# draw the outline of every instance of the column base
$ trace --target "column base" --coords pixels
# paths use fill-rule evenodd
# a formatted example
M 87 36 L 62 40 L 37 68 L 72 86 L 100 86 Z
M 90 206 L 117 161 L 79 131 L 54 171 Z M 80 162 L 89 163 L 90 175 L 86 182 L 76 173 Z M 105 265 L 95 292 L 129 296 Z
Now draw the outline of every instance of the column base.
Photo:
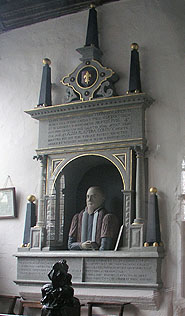
M 137 223 L 130 225 L 129 236 L 129 248 L 142 248 L 143 246 L 143 224 L 135 224 Z
M 137 218 L 133 220 L 135 221 L 131 224 L 134 225 L 140 225 L 144 223 L 144 220 L 141 218 Z
M 33 251 L 38 251 L 42 250 L 43 246 L 44 246 L 45 236 L 45 228 L 43 227 L 36 226 L 31 228 L 30 245 L 30 250 Z

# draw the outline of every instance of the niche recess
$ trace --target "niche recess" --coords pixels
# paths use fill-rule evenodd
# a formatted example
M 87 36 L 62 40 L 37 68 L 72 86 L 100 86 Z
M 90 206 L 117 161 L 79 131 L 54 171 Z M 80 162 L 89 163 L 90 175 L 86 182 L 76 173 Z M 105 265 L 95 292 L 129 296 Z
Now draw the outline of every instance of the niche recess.
M 86 201 L 86 195 L 87 189 L 91 186 L 100 186 L 104 190 L 106 198 L 105 207 L 108 211 L 114 213 L 119 220 L 120 225 L 123 220 L 123 196 L 122 191 L 125 187 L 118 169 L 111 161 L 98 155 L 93 155 L 89 154 L 73 159 L 60 171 L 56 179 L 56 185 L 54 185 L 56 196 L 56 206 L 57 218 L 59 219 L 61 199 L 64 200 L 63 217 L 61 228 L 63 230 L 64 240 L 63 248 L 67 249 L 67 242 L 69 229 L 72 217 L 75 213 L 79 212 L 84 208 Z

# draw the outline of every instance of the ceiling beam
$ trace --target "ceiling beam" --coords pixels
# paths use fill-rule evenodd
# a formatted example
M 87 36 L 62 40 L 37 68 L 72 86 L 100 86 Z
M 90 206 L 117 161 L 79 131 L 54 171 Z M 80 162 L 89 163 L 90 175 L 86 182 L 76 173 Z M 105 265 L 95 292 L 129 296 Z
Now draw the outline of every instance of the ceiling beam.
M 111 2 L 118 1 L 120 0 L 96 0 L 92 1 L 88 0 L 36 0 L 0 0 L 0 33 L 6 32 L 11 30 L 36 23 L 44 21 L 66 15 L 78 12 L 89 8 L 92 2 L 97 6 Z

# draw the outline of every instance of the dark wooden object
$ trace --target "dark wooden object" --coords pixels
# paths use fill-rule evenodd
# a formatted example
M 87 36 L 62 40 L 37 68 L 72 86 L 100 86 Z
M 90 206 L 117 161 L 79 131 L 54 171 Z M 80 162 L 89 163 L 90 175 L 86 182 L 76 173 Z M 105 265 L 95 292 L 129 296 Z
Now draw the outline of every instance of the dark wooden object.
M 10 314 L 14 314 L 14 310 L 16 303 L 17 299 L 21 298 L 19 297 L 21 296 L 6 295 L 0 295 L 0 300 L 5 300 L 9 301 L 9 305 L 7 313 Z
M 120 307 L 118 316 L 123 316 L 124 309 L 125 305 L 127 305 L 131 303 L 129 302 L 120 303 L 116 302 L 87 302 L 88 308 L 88 316 L 92 316 L 92 308 L 95 307 L 100 307 L 107 306 L 112 307 L 116 306 Z
M 19 315 L 23 315 L 24 313 L 24 309 L 25 307 L 29 308 L 33 308 L 40 309 L 42 308 L 42 303 L 41 305 L 40 301 L 33 301 L 23 300 L 23 298 L 20 302 Z

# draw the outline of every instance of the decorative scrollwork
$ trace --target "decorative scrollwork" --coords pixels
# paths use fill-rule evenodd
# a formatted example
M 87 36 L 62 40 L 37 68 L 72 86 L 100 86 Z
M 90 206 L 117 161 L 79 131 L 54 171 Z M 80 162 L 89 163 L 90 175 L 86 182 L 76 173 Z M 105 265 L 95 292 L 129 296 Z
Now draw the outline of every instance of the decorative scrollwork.
M 70 87 L 69 86 L 66 90 L 66 94 L 64 99 L 66 100 L 63 100 L 67 103 L 69 103 L 76 100 L 79 100 L 79 98 L 72 88 Z
M 107 79 L 106 81 L 102 83 L 100 88 L 99 89 L 96 93 L 97 96 L 102 97 L 110 97 L 114 95 L 114 90 L 112 85 Z

